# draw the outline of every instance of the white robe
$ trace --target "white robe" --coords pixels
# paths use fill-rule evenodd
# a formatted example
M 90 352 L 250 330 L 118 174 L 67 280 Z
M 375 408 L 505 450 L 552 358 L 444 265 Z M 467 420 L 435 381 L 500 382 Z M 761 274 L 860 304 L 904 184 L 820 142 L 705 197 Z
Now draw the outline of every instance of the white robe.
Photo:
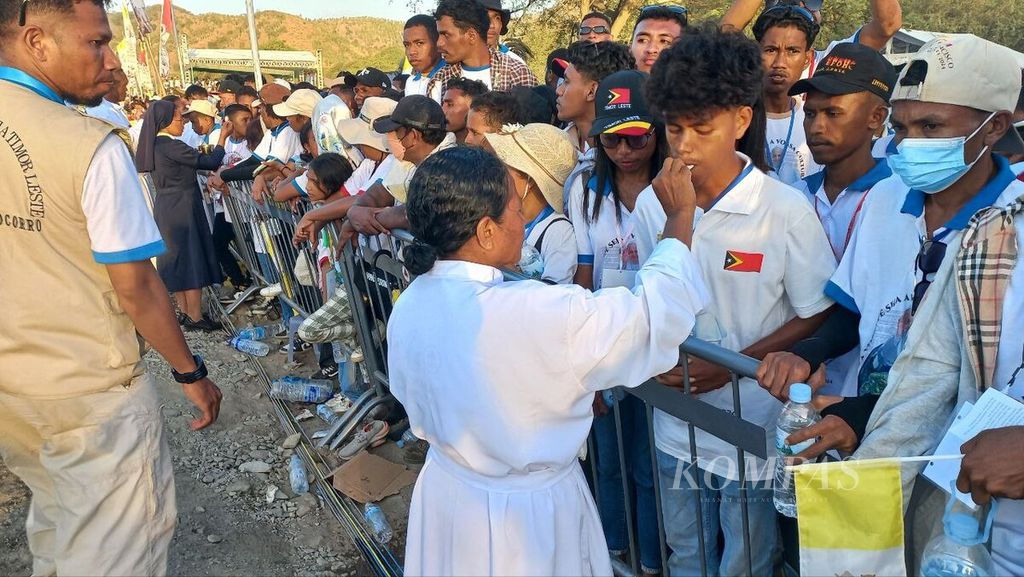
M 684 244 L 672 239 L 662 241 L 638 274 L 635 289 L 615 288 L 592 293 L 574 285 L 551 286 L 535 281 L 504 282 L 498 269 L 462 261 L 438 261 L 430 272 L 416 279 L 397 301 L 388 326 L 390 386 L 407 411 L 413 433 L 432 444 L 414 491 L 409 519 L 405 566 L 405 575 L 611 575 L 610 560 L 600 520 L 576 457 L 591 429 L 594 392 L 624 384 L 637 385 L 677 365 L 679 344 L 690 334 L 696 315 L 709 300 L 696 262 Z

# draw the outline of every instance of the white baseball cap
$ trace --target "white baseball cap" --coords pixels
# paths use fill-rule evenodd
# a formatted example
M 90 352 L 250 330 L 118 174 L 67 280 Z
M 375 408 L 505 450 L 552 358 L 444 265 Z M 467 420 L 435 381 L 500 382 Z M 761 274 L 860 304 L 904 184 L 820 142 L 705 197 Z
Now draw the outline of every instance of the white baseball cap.
M 312 119 L 314 107 L 321 102 L 322 98 L 319 93 L 310 89 L 300 89 L 295 91 L 283 102 L 273 106 L 273 110 L 275 114 L 283 118 L 290 116 L 304 116 Z
M 938 34 L 934 39 L 920 48 L 900 74 L 890 101 L 910 100 L 963 106 L 987 112 L 1014 111 L 1021 91 L 1022 83 L 1022 69 L 1014 52 L 1008 48 L 971 34 Z M 1002 152 L 1024 152 L 1024 140 L 1012 129 L 992 148 Z
M 218 115 L 217 109 L 210 101 L 203 99 L 201 100 L 194 100 L 190 102 L 188 108 L 184 111 L 183 116 L 193 113 L 198 113 L 215 119 Z
M 385 135 L 375 132 L 372 128 L 373 122 L 380 118 L 386 118 L 393 112 L 397 104 L 394 100 L 382 97 L 367 97 L 357 117 L 337 122 L 336 127 L 342 139 L 351 146 L 362 144 L 369 146 L 378 150 L 390 152 Z

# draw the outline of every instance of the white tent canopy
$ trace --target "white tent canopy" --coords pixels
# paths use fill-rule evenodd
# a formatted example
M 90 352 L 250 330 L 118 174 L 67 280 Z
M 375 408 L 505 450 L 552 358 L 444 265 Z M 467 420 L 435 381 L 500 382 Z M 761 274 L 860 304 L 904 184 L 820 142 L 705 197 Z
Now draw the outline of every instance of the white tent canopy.
M 191 83 L 195 71 L 226 72 L 252 72 L 254 68 L 252 51 L 247 49 L 193 49 L 187 47 L 187 38 L 182 34 L 180 46 L 187 78 L 186 84 Z M 324 86 L 322 55 L 320 49 L 315 52 L 300 51 L 260 50 L 259 57 L 262 70 L 267 73 L 277 75 L 286 75 L 311 81 L 318 86 Z

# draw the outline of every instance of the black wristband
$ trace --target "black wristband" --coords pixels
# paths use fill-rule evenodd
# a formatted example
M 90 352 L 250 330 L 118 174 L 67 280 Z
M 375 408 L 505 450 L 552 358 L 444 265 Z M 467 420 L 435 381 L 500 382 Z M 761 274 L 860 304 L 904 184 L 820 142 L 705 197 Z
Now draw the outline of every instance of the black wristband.
M 195 370 L 188 373 L 179 373 L 172 368 L 172 376 L 177 383 L 184 384 L 189 384 L 194 383 L 208 376 L 208 371 L 204 361 L 199 355 L 193 355 L 193 358 L 197 366 Z

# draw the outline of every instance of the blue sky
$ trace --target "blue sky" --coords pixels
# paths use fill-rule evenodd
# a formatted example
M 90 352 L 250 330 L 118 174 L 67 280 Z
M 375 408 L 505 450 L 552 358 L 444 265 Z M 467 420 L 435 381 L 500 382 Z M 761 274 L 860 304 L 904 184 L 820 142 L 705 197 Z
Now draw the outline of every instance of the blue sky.
M 325 18 L 355 16 L 370 16 L 404 21 L 414 14 L 406 7 L 406 0 L 253 0 L 256 11 L 275 10 L 299 15 L 309 18 Z M 213 12 L 225 14 L 241 14 L 245 12 L 245 0 L 174 0 L 173 5 L 195 13 L 204 13 Z M 146 6 L 159 4 L 161 0 L 146 0 Z

